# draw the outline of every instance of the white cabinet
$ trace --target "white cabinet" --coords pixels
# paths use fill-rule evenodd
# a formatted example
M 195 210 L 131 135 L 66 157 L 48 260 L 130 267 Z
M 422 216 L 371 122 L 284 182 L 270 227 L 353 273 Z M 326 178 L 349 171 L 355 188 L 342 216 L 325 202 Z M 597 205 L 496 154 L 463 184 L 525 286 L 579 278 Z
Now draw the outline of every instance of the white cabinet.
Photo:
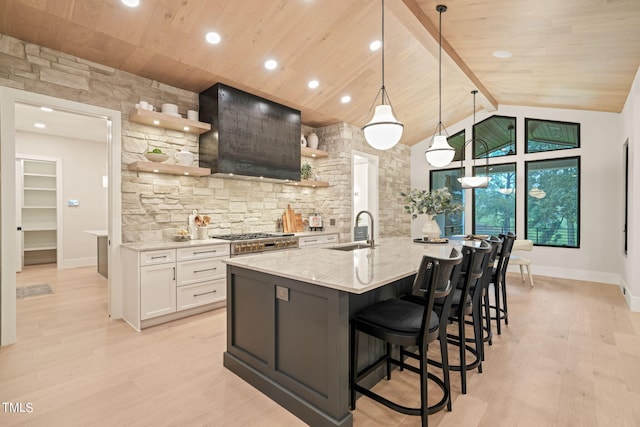
M 171 313 L 176 312 L 176 278 L 175 249 L 167 250 L 151 251 L 141 253 L 140 282 L 140 319 L 144 320 Z
M 337 233 L 333 234 L 327 234 L 299 237 L 299 247 L 303 248 L 304 247 L 317 246 L 330 244 L 334 244 L 338 243 L 338 239 L 339 235 Z
M 225 245 L 209 246 L 197 248 L 186 248 L 178 250 L 178 267 L 177 310 L 184 310 L 220 301 L 226 300 L 226 266 L 221 260 L 229 255 L 229 245 Z
M 123 246 L 122 255 L 124 293 L 123 318 L 137 330 L 183 317 L 224 306 L 226 299 L 226 265 L 221 261 L 229 255 L 229 243 L 198 246 L 178 247 L 153 250 L 137 250 Z
M 18 192 L 20 210 L 18 214 L 18 224 L 21 228 L 22 234 L 22 257 L 24 265 L 47 263 L 55 263 L 57 259 L 57 231 L 58 179 L 58 162 L 45 160 L 22 158 L 17 163 L 19 173 L 18 180 Z

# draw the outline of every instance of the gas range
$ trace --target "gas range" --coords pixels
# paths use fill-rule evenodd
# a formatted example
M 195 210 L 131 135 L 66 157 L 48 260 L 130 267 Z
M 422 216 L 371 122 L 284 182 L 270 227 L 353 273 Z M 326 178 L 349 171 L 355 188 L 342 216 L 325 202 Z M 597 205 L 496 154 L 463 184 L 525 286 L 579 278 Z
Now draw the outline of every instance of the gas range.
M 235 256 L 247 254 L 252 254 L 283 249 L 298 248 L 298 237 L 292 234 L 282 233 L 245 233 L 241 234 L 231 234 L 210 236 L 213 238 L 226 240 L 230 240 L 230 252 L 231 256 Z

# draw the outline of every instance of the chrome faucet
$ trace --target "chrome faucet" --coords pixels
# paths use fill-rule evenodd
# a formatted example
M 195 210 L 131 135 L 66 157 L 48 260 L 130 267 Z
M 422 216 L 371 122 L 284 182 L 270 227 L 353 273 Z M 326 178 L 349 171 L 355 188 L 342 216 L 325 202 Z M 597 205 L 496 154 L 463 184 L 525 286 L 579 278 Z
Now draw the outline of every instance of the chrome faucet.
M 372 215 L 369 211 L 365 210 L 361 210 L 363 211 L 358 212 L 355 219 L 355 224 L 356 228 L 358 226 L 358 222 L 360 215 L 364 213 L 368 215 L 370 219 L 371 225 L 371 234 L 370 239 L 368 235 L 367 237 L 367 244 L 369 244 L 371 248 L 374 248 L 375 246 L 374 238 L 375 234 L 374 223 L 374 219 Z

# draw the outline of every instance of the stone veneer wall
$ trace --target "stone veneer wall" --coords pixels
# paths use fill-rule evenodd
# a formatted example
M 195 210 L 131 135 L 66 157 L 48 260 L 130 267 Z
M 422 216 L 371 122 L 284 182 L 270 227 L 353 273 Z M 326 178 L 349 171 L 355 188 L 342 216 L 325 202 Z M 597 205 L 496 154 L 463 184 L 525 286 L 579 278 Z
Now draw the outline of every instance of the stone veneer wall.
M 342 123 L 315 130 L 320 139 L 320 148 L 330 152 L 328 159 L 307 159 L 321 179 L 330 183 L 328 188 L 304 188 L 264 182 L 210 177 L 193 177 L 131 172 L 127 170 L 128 163 L 141 159 L 148 149 L 158 147 L 170 155 L 185 148 L 197 155 L 198 139 L 196 135 L 132 123 L 128 118 L 138 100 L 146 100 L 157 107 L 166 102 L 177 104 L 183 116 L 188 109 L 197 109 L 198 94 L 170 86 L 122 71 L 0 34 L 0 85 L 122 111 L 122 241 L 126 243 L 169 240 L 178 228 L 185 228 L 189 214 L 195 209 L 212 217 L 211 233 L 275 231 L 277 221 L 289 204 L 296 212 L 307 216 L 315 212 L 323 216 L 328 230 L 339 231 L 341 240 L 351 240 L 351 149 L 372 153 L 380 156 L 380 207 L 379 224 L 380 236 L 410 235 L 410 219 L 403 211 L 399 192 L 408 189 L 410 184 L 410 148 L 401 145 L 383 153 L 367 146 L 360 128 Z M 303 125 L 302 133 L 309 134 L 313 129 Z M 335 219 L 336 227 L 328 226 L 330 219 Z

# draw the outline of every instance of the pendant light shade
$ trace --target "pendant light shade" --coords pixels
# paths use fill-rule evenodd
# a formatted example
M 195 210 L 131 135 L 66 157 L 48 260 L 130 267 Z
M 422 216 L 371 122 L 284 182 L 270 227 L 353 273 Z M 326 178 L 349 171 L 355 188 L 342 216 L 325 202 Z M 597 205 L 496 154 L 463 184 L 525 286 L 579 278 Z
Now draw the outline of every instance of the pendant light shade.
M 464 144 L 461 148 L 461 162 L 460 160 L 461 177 L 456 179 L 460 182 L 462 189 L 487 188 L 491 178 L 489 175 L 489 150 L 488 145 L 482 138 L 473 138 L 464 142 Z M 464 167 L 464 159 L 467 145 L 471 143 L 480 144 L 484 150 L 485 157 L 486 161 L 485 166 L 485 176 L 465 176 Z M 474 90 L 470 92 L 473 96 L 473 123 L 475 126 L 475 113 L 476 107 L 475 98 L 478 91 Z
M 382 85 L 378 93 L 381 94 L 381 105 L 376 106 L 374 114 L 372 118 L 363 128 L 365 138 L 371 147 L 380 150 L 386 150 L 391 148 L 397 144 L 400 140 L 403 132 L 403 124 L 396 119 L 389 101 L 389 105 L 385 104 L 385 98 L 388 98 L 384 82 L 384 0 L 382 0 L 382 44 L 381 48 L 382 64 Z M 374 99 L 374 105 L 379 96 Z
M 380 105 L 375 108 L 375 113 L 370 122 L 363 127 L 365 138 L 372 147 L 379 150 L 386 150 L 391 148 L 399 142 L 403 132 L 403 125 L 395 117 L 390 105 Z
M 465 189 L 478 188 L 487 188 L 489 183 L 490 177 L 486 176 L 466 176 L 457 179 L 461 184 L 461 188 Z
M 432 144 L 425 154 L 426 159 L 429 164 L 435 167 L 443 167 L 451 163 L 455 155 L 455 150 L 447 143 L 447 137 L 443 135 L 434 136 Z
M 455 156 L 455 149 L 448 144 L 446 135 L 442 135 L 443 126 L 442 121 L 442 35 L 442 13 L 446 11 L 447 7 L 443 5 L 438 5 L 436 8 L 439 14 L 439 23 L 440 27 L 439 32 L 439 120 L 436 132 L 432 140 L 432 144 L 425 153 L 425 158 L 430 165 L 436 167 L 443 167 L 449 164 Z

